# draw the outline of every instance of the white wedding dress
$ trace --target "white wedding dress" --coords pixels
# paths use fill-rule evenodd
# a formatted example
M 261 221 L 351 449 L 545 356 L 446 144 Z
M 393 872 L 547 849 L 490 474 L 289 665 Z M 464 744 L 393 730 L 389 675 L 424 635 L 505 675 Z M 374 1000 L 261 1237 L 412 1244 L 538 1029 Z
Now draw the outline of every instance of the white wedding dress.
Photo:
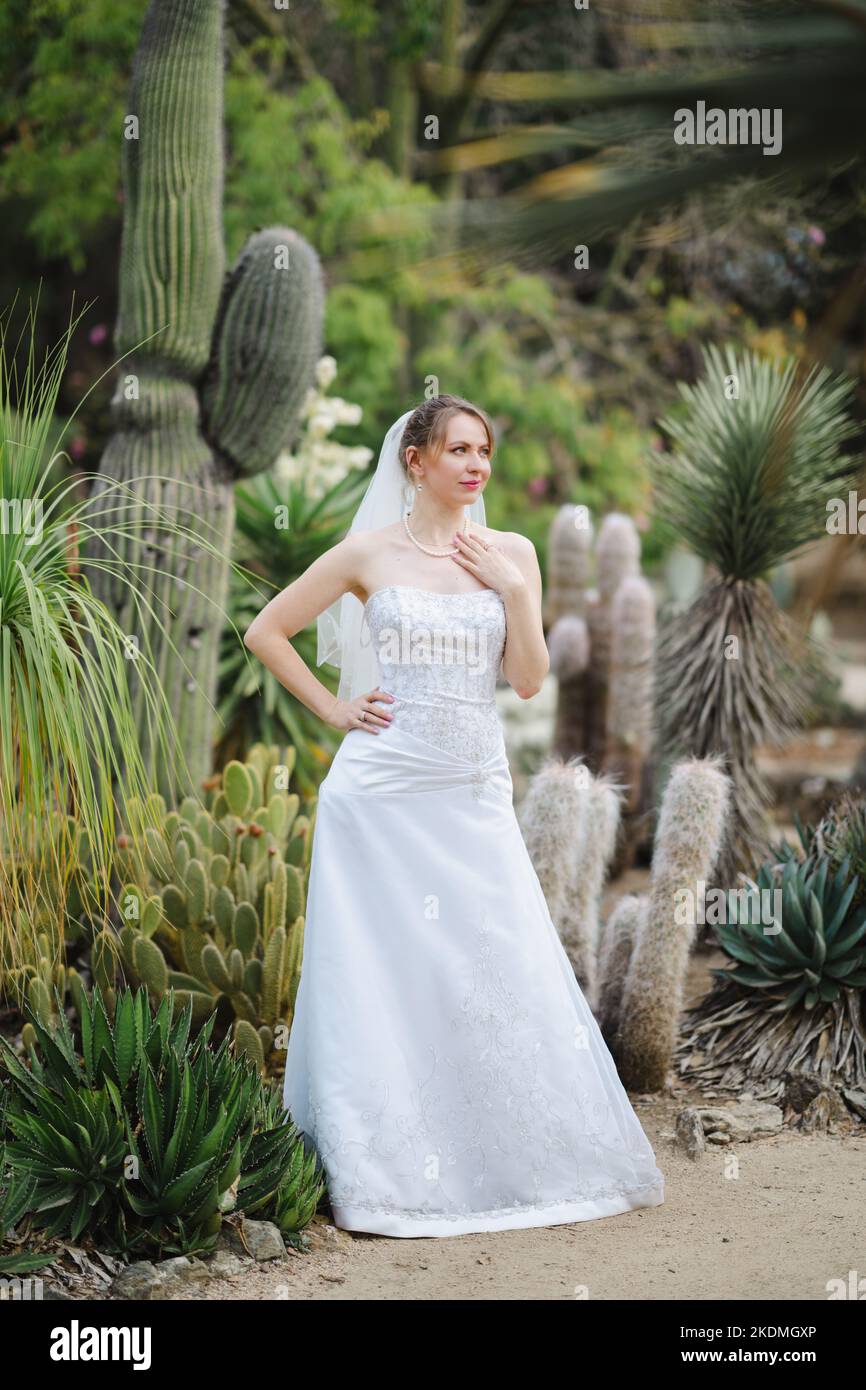
M 373 593 L 364 611 L 381 669 L 381 688 L 395 696 L 392 724 L 376 736 L 358 728 L 347 733 L 320 788 L 310 874 L 303 965 L 287 1056 L 283 1099 L 295 1122 L 313 1141 L 323 1162 L 335 1223 L 346 1229 L 401 1237 L 444 1236 L 583 1221 L 663 1203 L 663 1176 L 556 932 L 514 812 L 510 774 L 494 691 L 505 645 L 505 603 L 492 588 L 458 595 L 392 585 Z

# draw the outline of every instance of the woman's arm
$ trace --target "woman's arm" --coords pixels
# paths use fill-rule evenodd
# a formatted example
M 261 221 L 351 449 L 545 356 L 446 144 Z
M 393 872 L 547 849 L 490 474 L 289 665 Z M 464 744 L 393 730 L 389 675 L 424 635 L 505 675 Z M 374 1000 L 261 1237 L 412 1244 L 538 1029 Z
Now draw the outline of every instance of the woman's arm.
M 362 727 L 374 732 L 390 723 L 391 716 L 374 707 L 366 694 L 341 702 L 313 673 L 292 646 L 289 639 L 312 623 L 321 613 L 344 594 L 359 589 L 358 578 L 365 552 L 362 535 L 356 534 L 347 537 L 313 562 L 301 576 L 272 599 L 253 620 L 244 634 L 244 643 L 286 688 L 319 718 L 332 727 L 343 730 Z M 377 700 L 392 700 L 393 696 L 376 690 Z M 367 712 L 362 724 L 357 718 L 361 711 Z

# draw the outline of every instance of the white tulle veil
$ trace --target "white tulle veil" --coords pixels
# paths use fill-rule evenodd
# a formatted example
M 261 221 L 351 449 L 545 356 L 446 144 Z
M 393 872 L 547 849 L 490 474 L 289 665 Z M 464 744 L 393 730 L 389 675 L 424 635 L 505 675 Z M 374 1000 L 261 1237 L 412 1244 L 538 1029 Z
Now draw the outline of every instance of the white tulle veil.
M 348 700 L 373 688 L 380 682 L 380 671 L 363 604 L 352 594 L 346 593 L 320 614 L 317 620 L 317 665 L 327 662 L 341 669 L 338 698 Z M 406 477 L 399 458 L 399 446 L 405 426 L 414 412 L 409 410 L 393 423 L 387 432 L 381 449 L 377 466 L 349 528 L 349 533 L 361 530 L 376 530 L 392 524 L 411 511 L 412 486 Z M 466 508 L 470 521 L 485 526 L 484 497 L 479 497 Z

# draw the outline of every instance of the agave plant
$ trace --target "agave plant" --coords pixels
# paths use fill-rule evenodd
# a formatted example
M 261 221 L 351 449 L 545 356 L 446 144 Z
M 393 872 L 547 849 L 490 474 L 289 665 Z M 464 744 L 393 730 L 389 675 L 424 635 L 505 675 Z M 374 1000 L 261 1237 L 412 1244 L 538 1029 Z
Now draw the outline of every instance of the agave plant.
M 721 755 L 727 758 L 734 785 L 734 807 L 728 849 L 718 870 L 721 883 L 732 884 L 738 870 L 747 871 L 766 840 L 767 788 L 756 767 L 756 747 L 780 742 L 797 727 L 804 706 L 797 677 L 806 641 L 777 606 L 765 578 L 772 567 L 799 548 L 825 534 L 827 498 L 857 480 L 862 461 L 842 455 L 840 446 L 858 430 L 846 409 L 854 383 L 817 368 L 802 376 L 793 358 L 780 366 L 755 354 L 704 349 L 705 376 L 694 386 L 679 385 L 685 411 L 661 421 L 673 440 L 675 450 L 652 461 L 659 513 L 711 568 L 711 579 L 685 613 L 665 614 L 658 643 L 656 708 L 660 743 L 667 759 Z
M 860 878 L 850 875 L 850 861 L 844 860 L 831 878 L 829 860 L 806 860 L 798 865 L 792 859 L 784 865 L 780 878 L 773 864 L 762 864 L 756 880 L 748 881 L 748 891 L 728 891 L 729 923 L 714 927 L 720 946 L 739 964 L 732 970 L 716 970 L 711 972 L 725 980 L 732 979 L 749 990 L 760 990 L 776 1002 L 767 1005 L 768 1012 L 785 1012 L 801 1003 L 809 1011 L 820 1001 L 831 1002 L 838 999 L 842 988 L 860 988 L 866 984 L 866 909 L 852 909 Z M 770 901 L 778 886 L 781 892 L 781 912 L 768 923 L 752 921 L 755 902 Z
M 864 1015 L 866 976 L 866 908 L 857 902 L 860 881 L 846 858 L 834 869 L 826 854 L 808 854 L 802 860 L 792 851 L 762 865 L 754 879 L 743 876 L 747 888 L 727 895 L 728 923 L 714 928 L 719 943 L 734 967 L 714 970 L 715 984 L 702 1001 L 685 1015 L 679 1050 L 681 1074 L 690 1081 L 734 1090 L 757 1083 L 765 1096 L 781 1095 L 790 1073 L 813 1075 L 824 1085 L 834 1082 L 860 1090 L 866 1083 L 866 1019 Z M 754 914 L 755 904 L 779 901 L 762 895 L 781 892 L 781 912 Z M 767 916 L 770 920 L 755 922 L 755 915 Z M 803 842 L 811 842 L 807 828 Z
M 6 1038 L 0 1040 L 11 1096 L 5 1108 L 5 1126 L 13 1137 L 5 1144 L 5 1160 L 16 1188 L 15 1219 L 28 1215 L 47 1235 L 99 1233 L 105 1243 L 124 1252 L 143 1246 L 166 1254 L 213 1249 L 224 1213 L 235 1208 L 242 1183 L 263 1210 L 276 1209 L 297 1231 L 312 1215 L 321 1192 L 321 1174 L 313 1154 L 311 1162 L 299 1133 L 284 1112 L 281 1124 L 253 1066 L 230 1051 L 228 1036 L 216 1051 L 208 1046 L 214 1018 L 191 1040 L 191 1005 L 176 1014 L 171 992 L 152 1015 L 145 990 L 119 992 L 112 1024 L 96 987 L 81 1014 L 81 1057 L 61 1007 L 59 1025 L 53 1034 L 30 1014 L 30 1068 L 23 1064 Z

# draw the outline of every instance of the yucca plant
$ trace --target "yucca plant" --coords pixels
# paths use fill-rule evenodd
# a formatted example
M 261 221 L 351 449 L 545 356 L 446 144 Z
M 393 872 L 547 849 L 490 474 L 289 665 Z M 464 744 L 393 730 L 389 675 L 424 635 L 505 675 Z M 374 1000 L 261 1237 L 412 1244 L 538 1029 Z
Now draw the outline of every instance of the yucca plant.
M 797 680 L 806 640 L 777 606 L 765 578 L 773 567 L 801 547 L 825 534 L 826 501 L 856 481 L 863 461 L 841 455 L 842 444 L 858 431 L 847 410 L 854 383 L 823 368 L 804 372 L 792 358 L 780 366 L 755 354 L 704 348 L 705 375 L 695 386 L 679 384 L 684 409 L 660 422 L 673 441 L 673 451 L 652 460 L 658 512 L 712 569 L 704 590 L 684 613 L 667 613 L 658 642 L 656 716 L 660 743 L 666 758 L 724 756 L 735 786 L 728 848 L 718 869 L 721 883 L 733 884 L 738 870 L 750 867 L 766 840 L 768 790 L 754 763 L 758 745 L 779 743 L 798 726 L 804 702 Z
M 74 1240 L 86 1233 L 125 1253 L 141 1247 L 169 1254 L 213 1249 L 224 1213 L 235 1209 L 241 1187 L 264 1213 L 280 1213 L 286 1228 L 296 1235 L 314 1212 L 322 1190 L 321 1171 L 286 1112 L 279 1110 L 249 1061 L 230 1052 L 228 1037 L 216 1050 L 208 1046 L 214 1017 L 191 1039 L 191 1005 L 176 1014 L 171 993 L 152 1015 L 145 990 L 120 992 L 112 1023 L 97 987 L 82 1009 L 80 1057 L 64 1014 L 53 1034 L 31 1014 L 30 1067 L 23 1064 L 8 1041 L 0 1036 L 0 1049 L 11 1097 L 5 1107 L 5 1161 L 16 1187 L 16 1220 L 26 1215 L 49 1237 L 68 1231 Z
M 107 911 L 113 849 L 120 814 L 133 835 L 145 828 L 129 811 L 131 797 L 146 809 L 155 759 L 184 775 L 185 761 L 149 650 L 130 647 L 128 634 L 90 588 L 89 575 L 98 570 L 138 602 L 138 569 L 115 557 L 111 539 L 123 533 L 144 536 L 159 512 L 133 501 L 121 484 L 106 488 L 98 507 L 77 498 L 78 479 L 55 479 L 63 434 L 52 426 L 70 340 L 79 318 L 72 318 L 61 340 L 42 355 L 36 351 L 36 306 L 32 306 L 17 341 L 11 340 L 9 311 L 0 318 L 0 794 L 0 990 L 10 974 L 38 961 L 37 933 L 47 929 L 59 962 L 67 894 L 86 859 L 86 882 L 75 887 L 76 900 L 89 895 Z M 128 691 L 128 665 L 135 659 L 154 752 L 146 766 Z M 87 560 L 78 547 L 97 531 L 104 542 L 100 560 Z M 179 534 L 182 528 L 169 525 L 168 534 Z
M 254 580 L 262 579 L 276 591 L 287 586 L 344 536 L 370 475 L 352 472 L 315 499 L 308 497 L 302 480 L 281 482 L 269 472 L 235 488 L 237 532 L 242 539 L 237 553 Z M 219 669 L 219 712 L 225 732 L 218 751 L 218 763 L 230 757 L 243 759 L 253 743 L 292 744 L 297 751 L 296 778 L 304 795 L 313 795 L 340 741 L 340 735 L 323 724 L 239 643 L 233 631 L 224 630 Z M 230 590 L 231 617 L 237 630 L 243 632 L 273 595 L 235 573 Z M 314 624 L 291 639 L 293 647 L 310 667 L 317 666 L 317 632 Z M 324 665 L 316 672 L 322 681 L 336 689 L 334 669 Z
M 822 852 L 800 859 L 795 852 L 779 861 L 763 863 L 754 879 L 743 875 L 744 888 L 727 894 L 727 922 L 713 927 L 718 941 L 733 965 L 712 971 L 716 983 L 700 1004 L 687 1015 L 680 1051 L 682 1074 L 690 1079 L 735 1088 L 759 1082 L 763 1094 L 780 1094 L 789 1073 L 811 1074 L 825 1084 L 862 1088 L 866 1082 L 866 1023 L 864 1008 L 866 980 L 866 907 L 856 903 L 860 882 L 846 858 L 836 868 Z M 776 904 L 775 891 L 781 892 L 780 912 L 757 911 L 759 905 Z

